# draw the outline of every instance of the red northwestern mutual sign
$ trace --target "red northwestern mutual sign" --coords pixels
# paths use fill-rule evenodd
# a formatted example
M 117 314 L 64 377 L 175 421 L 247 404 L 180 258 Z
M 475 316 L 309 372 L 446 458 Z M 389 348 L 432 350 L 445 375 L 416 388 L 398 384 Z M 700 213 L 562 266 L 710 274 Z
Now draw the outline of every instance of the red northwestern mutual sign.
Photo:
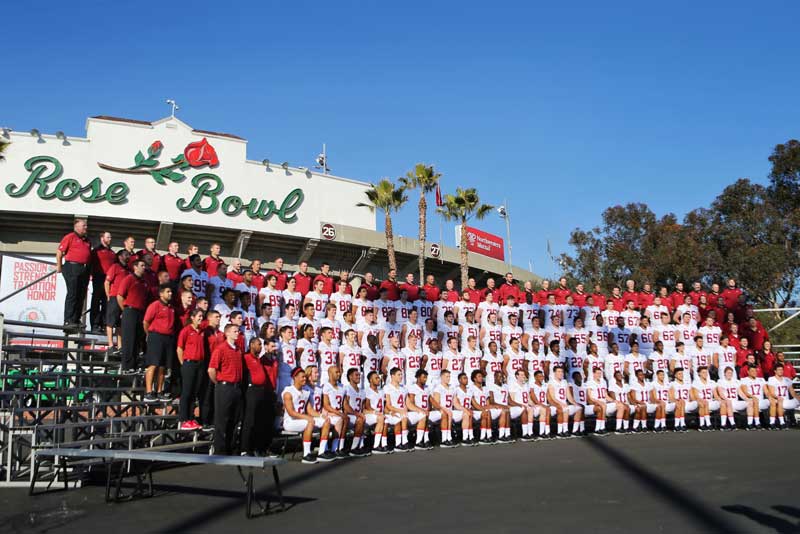
M 468 251 L 480 254 L 499 260 L 504 260 L 504 243 L 502 238 L 498 236 L 467 226 L 467 249 Z

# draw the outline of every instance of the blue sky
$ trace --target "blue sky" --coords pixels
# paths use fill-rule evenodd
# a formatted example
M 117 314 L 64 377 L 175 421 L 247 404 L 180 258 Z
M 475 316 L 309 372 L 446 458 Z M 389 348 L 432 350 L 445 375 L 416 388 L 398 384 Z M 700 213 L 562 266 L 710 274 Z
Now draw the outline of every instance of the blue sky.
M 548 238 L 555 253 L 567 251 L 570 230 L 595 225 L 606 206 L 636 201 L 648 203 L 659 215 L 671 211 L 680 214 L 709 203 L 725 185 L 742 176 L 764 181 L 769 168 L 767 157 L 775 144 L 797 136 L 800 112 L 793 97 L 800 81 L 796 24 L 800 10 L 797 2 L 675 2 L 648 7 L 639 2 L 573 2 L 563 8 L 536 2 L 403 2 L 401 6 L 378 2 L 203 2 L 182 3 L 40 2 L 8 2 L 0 20 L 3 42 L 0 125 L 82 136 L 86 116 L 104 114 L 154 121 L 169 113 L 164 98 L 175 98 L 181 106 L 179 117 L 195 128 L 235 133 L 249 139 L 248 157 L 310 166 L 322 143 L 327 141 L 333 173 L 367 181 L 402 175 L 418 161 L 434 163 L 444 175 L 443 190 L 476 186 L 485 202 L 499 204 L 508 196 L 512 222 L 513 262 L 546 275 L 557 274 L 545 251 Z M 416 192 L 412 204 L 396 220 L 397 233 L 416 236 Z M 504 236 L 504 221 L 493 215 L 476 226 Z M 445 243 L 453 245 L 453 225 L 445 225 Z M 434 221 L 428 236 L 438 240 L 439 226 Z

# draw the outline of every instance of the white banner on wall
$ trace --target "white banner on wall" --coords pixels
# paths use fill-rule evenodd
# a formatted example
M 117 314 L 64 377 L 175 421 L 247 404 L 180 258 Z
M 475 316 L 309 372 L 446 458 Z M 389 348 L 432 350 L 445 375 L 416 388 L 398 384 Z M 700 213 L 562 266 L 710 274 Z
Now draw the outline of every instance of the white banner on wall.
M 66 289 L 63 277 L 58 274 L 54 274 L 0 303 L 0 311 L 7 320 L 24 321 L 38 323 L 63 324 L 63 309 Z M 46 274 L 55 270 L 55 266 L 35 260 L 53 261 L 53 256 L 30 256 L 31 259 L 25 259 L 3 256 L 0 277 L 0 299 L 40 278 Z M 90 283 L 87 299 L 87 304 L 91 298 L 91 285 Z M 20 327 L 7 326 L 8 329 L 20 330 Z

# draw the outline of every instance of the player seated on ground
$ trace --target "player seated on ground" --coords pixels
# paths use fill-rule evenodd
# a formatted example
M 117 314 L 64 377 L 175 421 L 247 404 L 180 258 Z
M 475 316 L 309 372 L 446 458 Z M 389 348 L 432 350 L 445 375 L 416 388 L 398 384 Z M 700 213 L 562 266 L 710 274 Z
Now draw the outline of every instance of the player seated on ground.
M 689 413 L 693 413 L 697 411 L 697 402 L 691 399 L 691 386 L 684 380 L 684 373 L 689 372 L 680 367 L 675 367 L 673 370 L 674 379 L 672 382 L 671 397 L 671 401 L 676 403 L 676 411 L 674 429 L 680 432 L 686 432 L 685 414 Z M 683 403 L 683 416 L 679 417 L 679 409 Z
M 501 408 L 490 403 L 489 394 L 487 389 L 484 385 L 484 377 L 481 371 L 477 370 L 472 372 L 471 378 L 472 384 L 470 388 L 471 402 L 471 406 L 474 420 L 480 422 L 481 432 L 478 445 L 490 445 L 494 444 L 492 432 L 492 421 L 499 419 L 501 412 Z
M 613 415 L 617 414 L 616 425 L 616 430 L 621 429 L 625 411 L 624 409 L 617 410 L 617 402 L 609 395 L 607 383 L 603 377 L 603 371 L 602 367 L 598 366 L 592 369 L 591 376 L 585 385 L 585 389 L 587 397 L 587 403 L 585 409 L 585 415 L 594 414 L 596 419 L 595 428 L 595 434 L 604 435 L 608 432 L 605 429 L 607 416 Z
M 753 363 L 748 363 L 746 367 L 747 375 L 740 380 L 740 387 L 739 391 L 740 397 L 744 400 L 752 402 L 754 407 L 754 417 L 748 416 L 747 430 L 756 430 L 761 428 L 760 412 L 770 408 L 770 401 L 764 397 L 764 392 L 766 384 L 763 378 L 759 376 L 760 367 Z
M 355 368 L 348 369 L 347 378 L 348 384 L 345 388 L 345 399 L 343 403 L 344 412 L 347 417 L 348 423 L 348 427 L 353 428 L 354 432 L 350 451 L 349 455 L 354 457 L 367 456 L 370 454 L 363 446 L 363 435 L 366 419 L 363 411 L 365 400 L 365 392 L 360 388 L 361 380 L 361 374 L 359 369 Z
M 561 439 L 570 437 L 569 426 L 569 418 L 575 414 L 577 410 L 576 403 L 572 395 L 570 386 L 564 377 L 564 366 L 558 365 L 551 370 L 551 378 L 548 384 L 547 393 L 548 403 L 555 408 L 558 426 L 556 437 Z
M 511 438 L 510 429 L 510 421 L 509 394 L 504 375 L 502 372 L 496 372 L 494 378 L 494 385 L 488 388 L 490 397 L 489 401 L 491 405 L 498 407 L 501 411 L 498 421 L 498 443 L 509 443 L 515 441 Z M 518 418 L 521 413 L 517 413 Z M 513 341 L 518 343 L 518 340 Z
M 283 423 L 283 430 L 291 432 L 303 432 L 303 454 L 302 463 L 311 464 L 317 463 L 317 456 L 311 452 L 313 430 L 327 425 L 327 421 L 322 417 L 316 417 L 306 412 L 309 401 L 310 391 L 304 387 L 307 381 L 306 373 L 300 368 L 295 368 L 291 374 L 292 384 L 285 387 L 281 395 L 284 408 Z
M 774 430 L 788 429 L 784 416 L 785 410 L 797 410 L 800 398 L 794 389 L 791 380 L 784 376 L 785 369 L 783 364 L 778 363 L 773 368 L 774 376 L 770 377 L 767 383 L 767 395 L 770 402 L 770 428 Z
M 740 383 L 735 374 L 735 369 L 732 367 L 725 367 L 723 377 L 717 381 L 717 393 L 720 400 L 721 412 L 726 414 L 726 417 L 721 417 L 722 421 L 721 430 L 737 430 L 734 414 L 737 412 L 746 412 L 748 418 L 752 419 L 754 415 L 759 410 L 752 401 L 747 401 L 740 399 L 739 393 Z
M 466 373 L 462 372 L 458 374 L 458 384 L 454 389 L 455 394 L 454 413 L 454 421 L 461 420 L 462 438 L 461 444 L 464 446 L 475 446 L 479 444 L 474 438 L 471 388 Z
M 511 420 L 520 419 L 522 433 L 521 437 L 522 441 L 531 441 L 535 440 L 533 428 L 534 424 L 534 406 L 531 400 L 530 391 L 527 378 L 524 370 L 517 370 L 513 380 L 507 384 L 509 396 L 509 411 Z
M 620 415 L 622 415 L 621 427 L 617 427 L 614 433 L 621 434 L 628 433 L 630 420 L 631 408 L 628 397 L 629 397 L 630 386 L 624 380 L 622 370 L 617 370 L 612 373 L 613 380 L 609 386 L 609 394 L 615 401 L 617 408 L 617 419 L 619 424 Z
M 544 381 L 544 372 L 540 370 L 534 371 L 533 378 L 529 386 L 530 396 L 533 406 L 533 414 L 534 418 L 538 418 L 539 424 L 538 433 L 539 439 L 551 439 L 550 434 L 550 421 L 551 415 L 556 415 L 556 410 L 548 404 L 547 393 L 548 386 Z
M 367 379 L 368 385 L 366 389 L 364 406 L 365 422 L 367 426 L 374 427 L 374 436 L 373 447 L 371 452 L 375 454 L 387 454 L 392 452 L 387 446 L 387 433 L 384 410 L 385 394 L 381 386 L 381 377 L 379 373 L 373 370 L 368 373 Z
M 317 458 L 321 461 L 327 461 L 344 458 L 348 456 L 344 449 L 344 445 L 346 433 L 346 423 L 347 419 L 343 410 L 344 389 L 339 382 L 342 373 L 339 367 L 335 365 L 327 368 L 328 380 L 323 387 L 323 416 L 327 417 L 335 433 L 330 452 L 326 450 L 327 436 L 322 436 L 320 446 L 320 454 Z
M 428 450 L 432 449 L 429 440 L 429 434 L 428 425 L 430 405 L 430 391 L 427 385 L 428 372 L 423 369 L 418 369 L 415 374 L 415 382 L 407 388 L 406 404 L 408 412 L 407 416 L 409 424 L 416 425 L 416 441 L 415 450 Z
M 570 387 L 573 398 L 575 402 L 576 411 L 573 417 L 573 435 L 578 436 L 584 436 L 588 433 L 585 430 L 586 392 L 583 383 L 583 372 L 582 365 L 578 365 L 571 374 L 571 380 Z
M 394 367 L 389 372 L 389 383 L 384 387 L 385 401 L 384 409 L 386 414 L 386 423 L 394 426 L 395 445 L 394 450 L 400 452 L 408 452 L 413 450 L 413 447 L 408 445 L 408 411 L 406 407 L 406 389 L 400 384 L 404 374 L 400 368 Z
M 660 419 L 656 418 L 655 424 L 657 431 L 666 431 L 666 414 L 675 413 L 677 418 L 676 403 L 671 401 L 670 396 L 671 387 L 666 375 L 666 368 L 659 368 L 655 373 L 654 379 L 651 384 L 650 395 L 650 403 L 664 403 L 664 410 Z M 683 414 L 681 406 L 680 414 Z
M 629 399 L 634 411 L 634 415 L 633 432 L 646 432 L 648 429 L 648 414 L 655 414 L 655 420 L 660 421 L 664 418 L 665 404 L 661 400 L 657 403 L 650 402 L 650 391 L 653 386 L 645 381 L 644 369 L 638 369 L 634 371 L 634 378 L 630 384 Z
M 707 431 L 715 429 L 711 420 L 711 412 L 720 411 L 721 405 L 720 405 L 716 382 L 709 378 L 709 372 L 707 366 L 699 366 L 696 370 L 697 375 L 692 385 L 692 399 L 698 402 L 699 431 Z
M 453 440 L 452 433 L 452 426 L 453 422 L 462 422 L 462 412 L 455 409 L 455 393 L 450 385 L 451 373 L 444 369 L 439 375 L 440 383 L 434 386 L 430 397 L 431 407 L 430 418 L 433 420 L 440 419 L 440 423 L 442 438 L 440 446 L 445 449 L 458 446 Z

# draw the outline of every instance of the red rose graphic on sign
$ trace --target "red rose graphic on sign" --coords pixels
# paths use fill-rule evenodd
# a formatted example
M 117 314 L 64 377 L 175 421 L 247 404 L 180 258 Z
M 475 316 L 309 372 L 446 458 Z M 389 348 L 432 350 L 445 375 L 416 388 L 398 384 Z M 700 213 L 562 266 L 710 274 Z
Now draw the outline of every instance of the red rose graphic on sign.
M 219 165 L 219 159 L 215 149 L 204 137 L 201 141 L 190 143 L 182 153 L 171 159 L 172 164 L 158 167 L 160 153 L 164 145 L 159 139 L 155 141 L 146 149 L 147 155 L 140 151 L 134 156 L 134 166 L 126 168 L 120 168 L 98 162 L 98 166 L 104 169 L 127 174 L 150 174 L 157 183 L 165 186 L 167 180 L 177 183 L 185 179 L 185 175 L 178 171 L 185 170 L 191 167 L 198 168 L 207 165 L 213 167 Z
M 193 167 L 200 167 L 204 165 L 215 166 L 219 164 L 219 161 L 215 150 L 204 137 L 201 141 L 189 144 L 184 151 L 184 156 L 187 163 Z

